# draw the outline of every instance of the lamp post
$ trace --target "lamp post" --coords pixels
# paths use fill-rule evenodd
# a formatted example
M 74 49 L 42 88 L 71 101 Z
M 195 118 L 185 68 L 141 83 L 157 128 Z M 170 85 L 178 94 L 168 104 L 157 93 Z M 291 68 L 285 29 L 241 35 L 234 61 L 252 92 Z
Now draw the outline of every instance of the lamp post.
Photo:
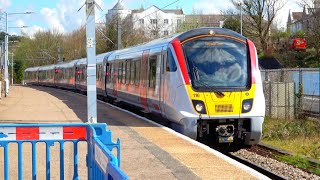
M 12 51 L 11 55 L 12 54 L 11 69 L 11 85 L 13 85 L 13 67 L 14 63 L 13 62 L 13 57 L 14 53 Z
M 5 43 L 5 60 L 4 64 L 5 68 L 5 74 L 4 72 L 5 76 L 4 78 L 5 84 L 5 97 L 7 97 L 9 92 L 9 85 L 8 68 L 9 61 L 8 58 L 8 37 L 9 33 L 8 28 L 9 30 L 8 23 L 8 15 L 25 14 L 32 14 L 33 12 L 16 13 L 10 13 L 4 12 L 6 21 L 6 26 Z
M 242 35 L 243 34 L 242 29 L 243 29 L 242 26 L 242 2 L 240 1 L 238 1 L 238 5 L 240 9 L 240 34 Z

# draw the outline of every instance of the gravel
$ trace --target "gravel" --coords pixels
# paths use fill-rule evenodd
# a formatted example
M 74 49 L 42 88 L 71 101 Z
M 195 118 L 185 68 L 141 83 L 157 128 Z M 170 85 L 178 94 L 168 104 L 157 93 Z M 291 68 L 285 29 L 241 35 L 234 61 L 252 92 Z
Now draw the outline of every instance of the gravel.
M 291 165 L 278 161 L 274 159 L 265 157 L 249 151 L 243 149 L 236 152 L 231 153 L 238 157 L 240 157 L 249 161 L 259 166 L 277 174 L 288 179 L 295 179 L 300 180 L 304 179 L 311 180 L 320 180 L 320 176 L 314 175 L 316 174 L 311 174 L 304 171 Z

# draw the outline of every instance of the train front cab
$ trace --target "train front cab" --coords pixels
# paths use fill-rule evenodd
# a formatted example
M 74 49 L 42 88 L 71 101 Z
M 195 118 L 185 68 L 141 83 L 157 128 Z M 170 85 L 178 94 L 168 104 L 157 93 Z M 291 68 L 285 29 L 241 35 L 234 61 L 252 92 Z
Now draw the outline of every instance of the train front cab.
M 202 28 L 184 33 L 171 42 L 175 55 L 176 60 L 179 65 L 183 81 L 184 87 L 178 84 L 176 89 L 175 100 L 172 105 L 178 110 L 179 117 L 173 119 L 180 119 L 176 128 L 178 130 L 192 138 L 217 144 L 238 144 L 251 145 L 256 144 L 260 141 L 265 110 L 265 103 L 262 86 L 260 72 L 258 68 L 256 48 L 251 41 L 232 31 L 220 28 Z M 186 103 L 188 98 L 190 103 Z

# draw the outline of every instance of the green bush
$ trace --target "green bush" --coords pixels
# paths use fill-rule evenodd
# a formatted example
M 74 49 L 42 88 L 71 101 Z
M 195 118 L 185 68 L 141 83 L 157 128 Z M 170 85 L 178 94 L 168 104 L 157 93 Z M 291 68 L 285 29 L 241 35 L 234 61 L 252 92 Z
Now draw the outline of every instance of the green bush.
M 320 122 L 311 121 L 305 120 L 294 120 L 290 121 L 282 120 L 274 120 L 266 119 L 265 124 L 264 122 L 263 133 L 262 138 L 266 140 L 286 140 L 293 139 L 297 137 L 302 136 L 305 138 L 311 137 L 316 135 L 320 135 Z
M 16 60 L 14 65 L 15 79 L 15 83 L 17 83 L 17 84 L 22 82 L 24 78 L 24 77 L 25 61 L 20 60 Z

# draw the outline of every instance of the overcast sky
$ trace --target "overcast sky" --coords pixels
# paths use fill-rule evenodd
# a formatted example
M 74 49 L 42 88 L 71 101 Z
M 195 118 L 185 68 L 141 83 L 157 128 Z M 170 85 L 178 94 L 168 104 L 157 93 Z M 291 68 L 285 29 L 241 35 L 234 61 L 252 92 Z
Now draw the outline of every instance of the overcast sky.
M 35 12 L 34 14 L 26 15 L 11 15 L 8 17 L 9 23 L 9 27 L 17 27 L 26 26 L 30 27 L 21 29 L 17 28 L 9 28 L 9 34 L 20 34 L 20 30 L 30 35 L 39 30 L 57 29 L 61 32 L 66 33 L 71 32 L 85 23 L 85 8 L 82 8 L 78 13 L 78 9 L 84 4 L 85 0 L 0 0 L 0 8 L 2 12 L 14 13 L 18 13 L 30 11 Z M 137 9 L 142 6 L 145 8 L 155 5 L 160 8 L 162 8 L 170 4 L 172 4 L 165 9 L 171 9 L 182 8 L 185 14 L 190 14 L 193 9 L 205 13 L 218 14 L 222 11 L 233 7 L 229 0 L 122 0 L 123 4 L 129 9 Z M 277 19 L 281 27 L 285 27 L 285 26 L 290 8 L 293 11 L 302 11 L 302 9 L 297 5 L 296 0 L 288 0 L 285 6 L 281 11 Z M 104 20 L 104 14 L 116 4 L 117 0 L 95 0 L 101 6 L 102 11 L 96 9 L 96 22 Z M 1 26 L 0 27 L 3 32 L 5 29 L 5 23 L 3 18 L 0 19 Z

